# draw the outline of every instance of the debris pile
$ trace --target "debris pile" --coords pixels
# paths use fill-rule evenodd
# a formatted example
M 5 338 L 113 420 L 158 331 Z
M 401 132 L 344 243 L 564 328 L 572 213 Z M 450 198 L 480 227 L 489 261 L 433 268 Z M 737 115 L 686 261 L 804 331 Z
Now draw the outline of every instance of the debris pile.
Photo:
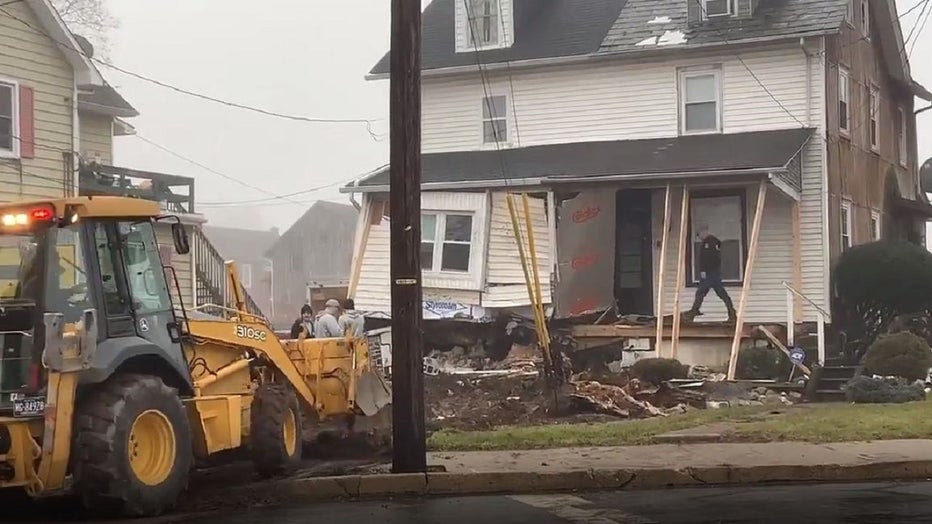
M 647 387 L 635 378 L 622 385 L 610 384 L 589 380 L 577 380 L 570 383 L 576 391 L 569 395 L 580 407 L 586 406 L 599 412 L 611 414 L 626 418 L 642 418 L 664 416 L 686 412 L 689 408 L 706 409 L 707 400 L 705 394 L 681 389 L 665 384 L 655 387 Z

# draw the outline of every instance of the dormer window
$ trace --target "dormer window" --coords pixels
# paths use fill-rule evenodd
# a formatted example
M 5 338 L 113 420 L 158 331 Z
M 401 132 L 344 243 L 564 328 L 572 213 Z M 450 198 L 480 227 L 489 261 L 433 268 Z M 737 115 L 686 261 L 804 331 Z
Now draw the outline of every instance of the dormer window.
M 514 44 L 514 0 L 455 0 L 456 34 L 456 52 L 461 53 L 473 53 L 479 51 L 508 48 Z
M 703 18 L 707 19 L 712 18 L 729 16 L 733 15 L 734 11 L 733 6 L 734 0 L 701 0 L 703 8 Z
M 500 13 L 498 0 L 467 0 L 468 10 L 467 14 L 469 25 L 467 33 L 469 37 L 469 46 L 481 48 L 500 45 Z

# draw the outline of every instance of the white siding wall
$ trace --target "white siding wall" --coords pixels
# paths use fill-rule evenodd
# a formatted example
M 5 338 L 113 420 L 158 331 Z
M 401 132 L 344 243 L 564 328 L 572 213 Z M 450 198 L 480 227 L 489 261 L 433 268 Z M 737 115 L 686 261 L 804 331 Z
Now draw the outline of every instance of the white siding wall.
M 425 300 L 447 301 L 488 308 L 513 308 L 529 305 L 528 295 L 505 197 L 501 192 L 491 195 L 491 211 L 480 224 L 483 231 L 476 233 L 481 240 L 473 244 L 480 250 L 482 285 L 476 289 L 466 289 L 456 280 L 444 280 L 425 276 L 423 293 Z M 384 216 L 379 224 L 369 226 L 368 240 L 362 258 L 358 283 L 354 299 L 358 309 L 370 312 L 390 313 L 390 223 Z M 531 198 L 530 203 L 542 290 L 545 302 L 550 303 L 550 262 L 551 242 L 544 200 Z M 485 199 L 490 198 L 485 194 L 467 193 L 424 193 L 422 206 L 424 210 L 450 209 L 460 202 L 459 208 L 463 208 L 465 203 L 471 201 L 477 207 L 489 207 L 475 199 L 478 195 Z M 516 201 L 522 236 L 527 239 L 522 202 L 519 196 Z
M 800 227 L 802 292 L 817 304 L 828 311 L 829 297 L 829 275 L 827 247 L 827 210 L 823 209 L 823 192 L 827 186 L 824 169 L 825 155 L 825 82 L 824 61 L 820 45 L 813 45 L 807 51 L 816 58 L 810 59 L 809 74 L 811 95 L 808 119 L 803 121 L 815 129 L 815 134 L 803 151 L 802 164 L 802 188 L 800 206 Z M 804 302 L 803 313 L 803 321 L 816 321 L 816 311 Z
M 771 185 L 766 197 L 756 263 L 753 271 L 745 320 L 749 322 L 767 322 L 784 321 L 786 317 L 786 301 L 782 281 L 791 282 L 793 278 L 791 201 Z M 664 314 L 672 314 L 679 246 L 678 238 L 681 200 L 681 192 L 674 188 L 671 209 L 671 225 L 665 269 L 664 294 Z M 653 194 L 654 268 L 654 289 L 656 294 L 660 250 L 656 247 L 661 242 L 664 190 L 657 190 Z M 710 292 L 702 307 L 703 316 L 698 318 L 700 322 L 726 319 L 726 311 L 724 305 L 714 292 Z M 749 241 L 757 202 L 758 186 L 747 188 L 747 228 Z M 686 311 L 692 306 L 696 288 L 687 286 L 680 289 L 680 311 Z M 731 286 L 727 289 L 737 309 L 741 294 L 741 286 Z
M 491 308 L 529 305 L 528 292 L 514 234 L 513 226 L 504 193 L 494 193 L 492 199 L 493 204 L 491 218 L 487 284 L 482 299 L 482 306 Z M 550 276 L 551 271 L 550 248 L 551 242 L 546 213 L 546 202 L 542 199 L 530 198 L 530 206 L 542 295 L 546 304 L 551 303 Z M 520 196 L 516 195 L 514 199 L 521 233 L 525 246 L 529 245 L 525 214 Z
M 508 132 L 511 145 L 520 146 L 585 141 L 658 138 L 676 136 L 678 132 L 677 67 L 722 63 L 724 132 L 729 133 L 799 127 L 806 117 L 806 59 L 798 45 L 774 46 L 770 50 L 742 53 L 742 60 L 792 115 L 781 109 L 734 55 L 718 55 L 653 62 L 608 61 L 583 65 L 543 68 L 527 71 L 511 70 L 514 97 Z M 481 108 L 483 84 L 477 74 L 453 78 L 425 79 L 423 94 L 423 149 L 424 153 L 483 148 L 482 141 Z M 490 93 L 511 97 L 512 87 L 505 73 L 488 73 Z
M 73 71 L 58 46 L 49 38 L 8 16 L 0 16 L 0 78 L 17 82 L 34 89 L 35 158 L 16 160 L 0 159 L 0 201 L 6 201 L 36 198 L 60 197 L 65 194 L 64 180 L 65 174 L 63 152 L 73 150 L 72 136 L 74 83 Z M 40 27 L 39 22 L 26 2 L 7 4 L 4 9 L 33 26 Z

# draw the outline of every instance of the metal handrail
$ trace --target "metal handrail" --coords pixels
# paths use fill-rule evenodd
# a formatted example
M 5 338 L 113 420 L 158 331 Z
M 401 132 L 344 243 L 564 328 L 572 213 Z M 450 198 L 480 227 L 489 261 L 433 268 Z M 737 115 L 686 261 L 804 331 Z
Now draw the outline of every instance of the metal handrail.
M 811 299 L 785 281 L 781 284 L 789 291 L 806 302 L 821 313 L 826 319 L 831 324 L 831 317 L 830 313 L 826 312 L 822 307 L 817 304 Z

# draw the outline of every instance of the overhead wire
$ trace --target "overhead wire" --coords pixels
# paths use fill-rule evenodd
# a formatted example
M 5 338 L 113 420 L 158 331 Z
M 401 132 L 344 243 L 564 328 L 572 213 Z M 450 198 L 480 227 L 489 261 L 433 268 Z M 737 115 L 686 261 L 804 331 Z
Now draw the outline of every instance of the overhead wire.
M 3 7 L 9 4 L 2 4 L 0 8 L 0 13 L 18 22 L 31 30 L 48 38 L 57 45 L 69 51 L 74 52 L 93 62 L 127 75 L 182 94 L 226 106 L 286 120 L 314 123 L 345 124 L 365 124 L 367 132 L 373 140 L 381 141 L 381 137 L 373 131 L 373 123 L 377 120 L 360 118 L 333 118 L 311 117 L 280 112 L 223 99 L 186 89 L 121 67 L 111 62 L 93 56 L 67 42 L 61 42 L 47 31 L 16 15 Z

